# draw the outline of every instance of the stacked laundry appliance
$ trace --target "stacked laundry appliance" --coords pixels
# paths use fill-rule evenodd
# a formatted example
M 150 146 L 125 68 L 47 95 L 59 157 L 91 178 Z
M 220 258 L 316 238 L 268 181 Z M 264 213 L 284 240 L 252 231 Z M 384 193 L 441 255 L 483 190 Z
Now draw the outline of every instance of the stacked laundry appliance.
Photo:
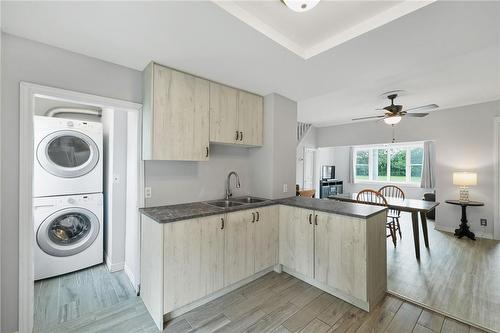
M 101 122 L 96 122 L 45 116 L 34 116 L 34 138 L 33 209 L 35 241 L 34 248 L 34 264 L 35 280 L 42 279 L 71 272 L 95 265 L 103 262 L 103 131 Z

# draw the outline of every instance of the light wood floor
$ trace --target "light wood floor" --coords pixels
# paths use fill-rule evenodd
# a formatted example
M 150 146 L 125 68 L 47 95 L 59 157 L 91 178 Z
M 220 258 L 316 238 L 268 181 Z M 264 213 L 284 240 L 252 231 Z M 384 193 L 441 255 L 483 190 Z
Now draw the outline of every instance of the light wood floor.
M 191 311 L 166 324 L 164 333 L 207 332 L 228 332 L 279 333 L 302 332 L 316 333 L 329 332 L 370 332 L 411 333 L 454 332 L 475 333 L 480 331 L 391 296 L 387 296 L 381 304 L 369 314 L 351 305 L 285 273 L 280 274 L 272 272 L 253 282 Z M 157 331 L 140 298 L 135 297 L 134 293 L 123 272 L 109 273 L 103 265 L 58 278 L 45 280 L 36 284 L 36 332 L 71 333 L 96 332 L 145 332 L 149 333 Z
M 434 230 L 434 224 L 429 222 L 429 235 L 430 247 L 428 251 L 421 243 L 421 257 L 420 264 L 415 258 L 412 231 L 409 215 L 405 215 L 401 224 L 403 236 L 396 249 L 388 241 L 388 289 L 394 292 L 449 315 L 494 331 L 500 332 L 500 242 L 486 239 L 478 239 L 474 241 L 465 238 L 457 239 L 451 234 Z

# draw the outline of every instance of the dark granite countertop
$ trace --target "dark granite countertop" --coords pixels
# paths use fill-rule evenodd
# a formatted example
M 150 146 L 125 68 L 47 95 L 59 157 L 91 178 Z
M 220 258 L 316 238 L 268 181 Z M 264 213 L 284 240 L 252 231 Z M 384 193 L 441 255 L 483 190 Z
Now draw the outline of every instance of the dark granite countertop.
M 213 206 L 207 203 L 214 201 L 214 200 L 181 204 L 161 206 L 156 207 L 140 208 L 140 212 L 159 223 L 167 223 L 201 217 L 257 208 L 258 207 L 280 204 L 331 213 L 361 218 L 368 218 L 386 209 L 386 208 L 378 206 L 318 199 L 299 197 L 291 197 L 287 198 L 274 200 L 267 200 L 256 203 L 247 203 L 242 205 L 224 208 Z M 233 200 L 238 198 L 231 198 Z
M 303 197 L 291 197 L 289 198 L 281 199 L 276 201 L 280 204 L 325 212 L 361 218 L 368 218 L 379 213 L 387 209 L 384 207 L 366 204 L 342 202 L 332 200 L 318 199 Z

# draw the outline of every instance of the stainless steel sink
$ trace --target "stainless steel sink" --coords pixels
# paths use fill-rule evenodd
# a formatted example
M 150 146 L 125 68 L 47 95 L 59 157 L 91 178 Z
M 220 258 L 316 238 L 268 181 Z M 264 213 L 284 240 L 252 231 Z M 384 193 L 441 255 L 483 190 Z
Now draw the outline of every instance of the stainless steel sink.
M 254 203 L 258 203 L 262 202 L 267 201 L 267 199 L 263 199 L 251 197 L 245 197 L 241 198 L 236 198 L 230 199 L 230 201 L 247 204 Z
M 218 207 L 227 208 L 232 207 L 244 205 L 242 204 L 244 203 L 240 202 L 225 200 L 217 200 L 219 201 L 215 201 L 207 202 L 207 204 Z

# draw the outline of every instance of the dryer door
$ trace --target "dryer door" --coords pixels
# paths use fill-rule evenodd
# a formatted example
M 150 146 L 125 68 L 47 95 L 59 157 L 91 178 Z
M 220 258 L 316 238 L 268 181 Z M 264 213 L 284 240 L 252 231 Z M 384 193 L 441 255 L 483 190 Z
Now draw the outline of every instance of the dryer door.
M 55 176 L 67 178 L 73 178 L 82 176 L 88 173 L 95 167 L 99 160 L 99 151 L 95 142 L 88 136 L 78 131 L 66 130 L 54 132 L 44 138 L 39 144 L 37 148 L 37 160 L 44 169 Z
M 79 208 L 66 208 L 53 213 L 42 222 L 39 227 L 36 234 L 37 243 L 42 250 L 48 254 L 53 256 L 62 257 L 74 255 L 83 251 L 89 247 L 94 242 L 98 235 L 100 227 L 100 223 L 96 215 L 87 209 Z

